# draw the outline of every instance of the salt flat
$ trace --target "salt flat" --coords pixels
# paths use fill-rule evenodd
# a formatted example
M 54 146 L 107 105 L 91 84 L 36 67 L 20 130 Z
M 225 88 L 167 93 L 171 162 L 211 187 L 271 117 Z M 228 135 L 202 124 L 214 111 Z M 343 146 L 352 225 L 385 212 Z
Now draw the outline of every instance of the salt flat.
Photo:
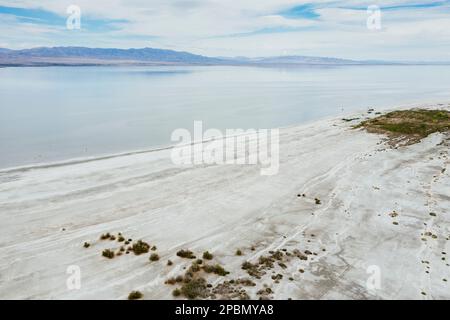
M 449 136 L 435 133 L 416 145 L 392 149 L 383 142 L 383 137 L 351 128 L 353 123 L 334 118 L 280 130 L 280 169 L 276 176 L 261 176 L 259 166 L 226 165 L 176 166 L 170 160 L 170 149 L 121 156 L 62 165 L 0 171 L 0 298 L 8 299 L 126 299 L 131 290 L 140 290 L 146 299 L 172 299 L 173 286 L 164 283 L 167 278 L 182 274 L 191 261 L 175 256 L 179 249 L 190 249 L 198 255 L 207 250 L 214 254 L 214 260 L 231 273 L 227 276 L 205 275 L 213 286 L 225 280 L 250 277 L 240 266 L 246 261 L 255 261 L 272 250 L 307 250 L 313 252 L 306 261 L 294 257 L 287 259 L 284 267 L 277 265 L 260 279 L 253 279 L 257 286 L 245 289 L 252 299 L 259 299 L 258 291 L 266 284 L 272 291 L 268 298 L 283 299 L 450 299 L 450 256 L 450 217 Z M 110 260 L 100 256 L 103 249 L 121 247 L 118 242 L 98 240 L 106 232 L 123 234 L 134 240 L 142 239 L 157 247 L 160 261 L 150 263 L 147 255 L 123 255 Z M 67 286 L 67 268 L 74 265 L 81 269 L 81 289 L 72 291 Z M 374 270 L 379 270 L 379 288 L 367 287 Z M 284 275 L 277 283 L 271 279 L 273 272 Z M 244 251 L 242 256 L 235 256 L 236 249 Z M 173 261 L 172 267 L 166 264 L 168 258 Z M 88 248 L 82 246 L 86 241 L 92 245 Z

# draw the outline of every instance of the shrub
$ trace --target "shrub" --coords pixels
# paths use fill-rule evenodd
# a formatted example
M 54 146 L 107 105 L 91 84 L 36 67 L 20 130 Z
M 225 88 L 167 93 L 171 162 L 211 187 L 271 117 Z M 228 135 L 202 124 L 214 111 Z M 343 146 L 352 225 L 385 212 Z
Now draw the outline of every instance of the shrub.
M 213 256 L 209 251 L 205 251 L 203 254 L 203 259 L 210 260 L 214 259 L 213 258 Z
M 102 240 L 106 240 L 110 238 L 111 237 L 110 233 L 105 233 L 107 234 L 102 234 L 100 238 Z
M 151 249 L 152 251 L 156 251 L 157 249 L 157 247 L 156 246 L 152 246 Z
M 203 270 L 207 273 L 214 273 L 221 276 L 225 276 L 230 273 L 224 269 L 221 265 L 217 264 L 213 266 L 209 265 L 205 265 L 203 266 Z
M 283 275 L 279 274 L 275 275 L 274 274 L 271 278 L 274 280 L 281 280 L 283 277 Z
M 131 300 L 137 300 L 142 298 L 143 296 L 143 294 L 139 291 L 133 291 L 128 295 L 128 299 Z
M 200 270 L 200 268 L 199 263 L 198 265 L 195 261 L 188 270 L 188 272 L 193 273 L 199 272 Z
M 247 261 L 242 264 L 241 268 L 247 272 L 250 276 L 255 277 L 259 279 L 261 277 L 261 273 L 258 268 L 258 266 L 257 264 L 253 264 Z
M 178 289 L 173 290 L 173 291 L 172 293 L 174 297 L 179 297 L 181 294 L 181 290 L 177 288 Z
M 236 252 L 237 257 L 238 256 L 242 256 L 242 252 L 239 248 Z
M 177 252 L 177 256 L 184 258 L 193 259 L 195 259 L 196 258 L 192 251 L 188 250 L 181 250 Z
M 155 253 L 151 254 L 151 255 L 149 259 L 151 261 L 158 261 L 159 259 L 159 255 Z
M 133 244 L 132 249 L 132 250 L 135 254 L 136 255 L 145 254 L 143 253 L 148 253 L 150 248 L 149 244 L 141 240 L 140 240 Z
M 109 249 L 105 249 L 102 253 L 102 256 L 110 259 L 114 258 L 114 254 L 115 255 L 113 251 Z
M 189 281 L 183 284 L 180 291 L 183 295 L 189 299 L 195 299 L 198 297 L 202 297 L 202 298 L 206 297 L 207 291 L 207 284 L 205 279 L 201 278 L 197 279 L 192 279 Z
M 173 263 L 170 259 L 169 261 L 168 259 L 167 264 L 169 266 L 173 265 Z
M 83 248 L 89 248 L 90 247 L 90 243 L 86 242 L 85 242 L 83 246 L 85 247 Z
M 119 235 L 118 240 L 118 242 L 124 242 L 125 240 L 125 238 L 121 235 Z

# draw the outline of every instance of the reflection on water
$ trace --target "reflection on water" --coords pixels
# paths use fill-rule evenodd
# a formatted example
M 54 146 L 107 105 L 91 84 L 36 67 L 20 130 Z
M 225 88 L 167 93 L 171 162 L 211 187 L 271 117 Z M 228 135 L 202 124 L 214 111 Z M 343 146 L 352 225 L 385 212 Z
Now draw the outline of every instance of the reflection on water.
M 89 67 L 7 68 L 0 69 L 0 168 L 80 157 L 99 155 L 149 148 L 169 144 L 172 131 L 177 128 L 192 128 L 193 120 L 202 120 L 206 126 L 223 130 L 227 128 L 270 128 L 302 123 L 366 108 L 430 101 L 448 101 L 450 94 L 450 66 L 349 66 L 348 67 L 322 68 L 314 67 L 285 69 L 277 68 L 227 67 Z

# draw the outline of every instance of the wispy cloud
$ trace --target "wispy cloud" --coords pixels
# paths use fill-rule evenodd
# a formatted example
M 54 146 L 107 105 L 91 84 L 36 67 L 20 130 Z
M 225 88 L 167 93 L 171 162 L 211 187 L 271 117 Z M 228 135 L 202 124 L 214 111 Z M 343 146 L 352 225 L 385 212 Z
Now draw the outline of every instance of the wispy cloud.
M 67 16 L 66 14 L 62 15 L 39 8 L 20 8 L 16 7 L 0 6 L 0 16 L 5 15 L 14 17 L 18 23 L 24 23 L 62 27 L 66 24 Z M 83 20 L 83 28 L 88 31 L 97 32 L 102 31 L 107 32 L 107 31 L 120 29 L 122 25 L 128 23 L 129 21 L 125 19 L 97 19 L 86 16 Z
M 315 11 L 315 7 L 313 4 L 309 3 L 308 4 L 298 5 L 290 8 L 279 13 L 282 16 L 287 18 L 296 19 L 300 18 L 307 19 L 316 19 L 320 17 L 320 14 Z
M 154 46 L 190 51 L 211 55 L 246 55 L 251 56 L 293 54 L 336 56 L 359 59 L 404 59 L 437 60 L 450 59 L 450 0 L 421 1 L 407 0 L 314 0 L 252 0 L 230 1 L 208 0 L 76 0 L 82 11 L 82 30 L 66 31 L 67 7 L 74 2 L 67 0 L 56 1 L 52 0 L 22 0 L 0 1 L 0 25 L 1 35 L 0 42 L 10 47 L 61 45 L 134 47 Z M 367 7 L 374 4 L 380 5 L 382 15 L 382 29 L 378 31 L 367 30 Z

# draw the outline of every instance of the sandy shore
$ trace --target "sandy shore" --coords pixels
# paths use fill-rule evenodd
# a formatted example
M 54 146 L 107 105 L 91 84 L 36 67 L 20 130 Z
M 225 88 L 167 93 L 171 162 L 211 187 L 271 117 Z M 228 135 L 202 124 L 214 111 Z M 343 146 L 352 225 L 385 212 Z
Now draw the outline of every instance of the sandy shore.
M 125 299 L 131 290 L 140 290 L 146 299 L 172 299 L 173 286 L 163 284 L 167 278 L 181 274 L 191 261 L 175 256 L 179 249 L 189 249 L 198 254 L 207 250 L 215 254 L 214 260 L 232 273 L 227 276 L 206 275 L 207 280 L 214 285 L 227 279 L 249 277 L 241 267 L 243 261 L 253 261 L 272 250 L 283 249 L 313 252 L 308 259 L 287 258 L 283 267 L 277 265 L 260 279 L 254 280 L 257 286 L 245 288 L 252 299 L 260 298 L 256 293 L 266 284 L 274 292 L 267 297 L 277 299 L 450 299 L 450 247 L 450 216 L 449 137 L 442 134 L 433 134 L 418 144 L 397 149 L 387 147 L 382 137 L 350 128 L 356 122 L 346 122 L 339 119 L 328 119 L 311 124 L 280 130 L 280 169 L 276 176 L 262 176 L 258 166 L 211 165 L 188 168 L 177 167 L 170 160 L 170 149 L 66 165 L 0 172 L 0 297 L 7 299 L 39 298 L 50 299 Z M 120 247 L 117 242 L 99 240 L 99 235 L 108 232 L 122 232 L 127 238 L 142 239 L 157 247 L 160 261 L 150 263 L 147 255 L 137 256 L 130 254 L 109 260 L 101 256 L 102 249 Z M 67 268 L 73 264 L 81 269 L 81 289 L 69 290 L 66 284 L 68 277 Z M 380 272 L 380 287 L 369 291 L 366 284 L 374 265 Z M 276 284 L 271 278 L 274 272 L 284 275 Z M 92 244 L 89 248 L 82 248 L 85 240 Z M 238 248 L 243 251 L 242 257 L 234 254 Z M 168 258 L 173 261 L 172 267 L 166 264 Z

